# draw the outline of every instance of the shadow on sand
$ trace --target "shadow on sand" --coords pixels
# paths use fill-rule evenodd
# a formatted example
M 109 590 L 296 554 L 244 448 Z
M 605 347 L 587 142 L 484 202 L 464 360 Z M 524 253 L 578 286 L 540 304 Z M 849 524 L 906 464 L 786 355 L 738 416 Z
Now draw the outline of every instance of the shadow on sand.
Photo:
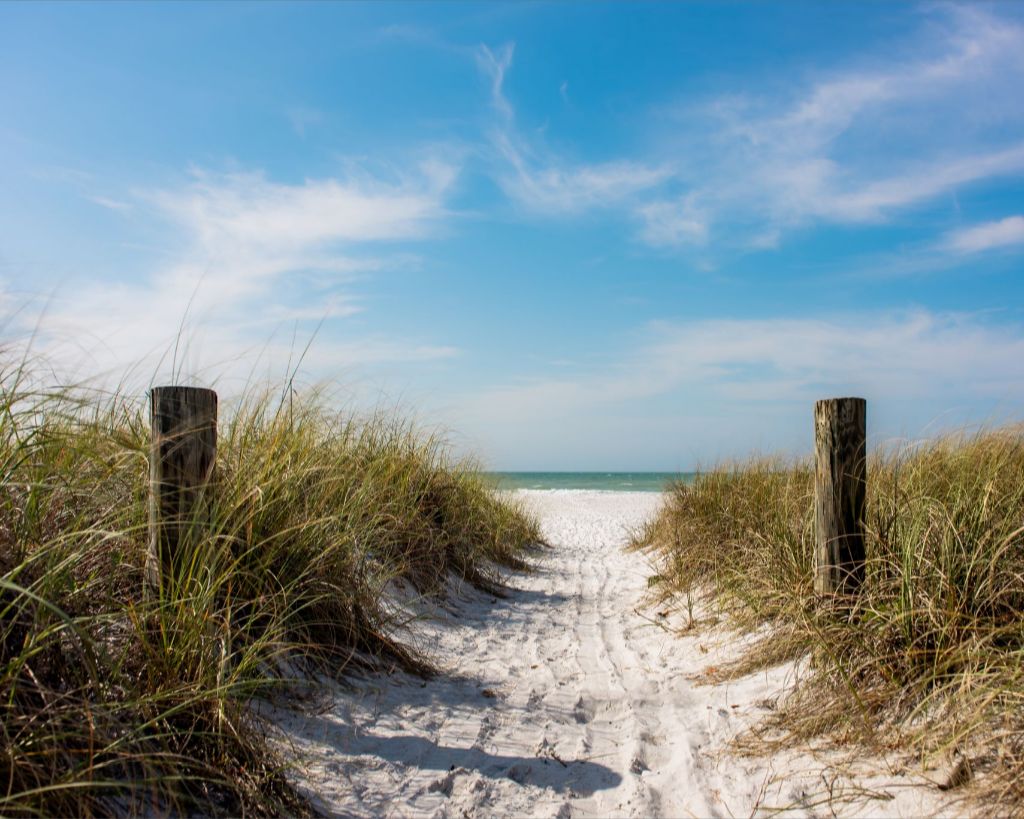
M 370 755 L 397 765 L 454 774 L 476 771 L 491 779 L 507 778 L 519 783 L 587 797 L 597 791 L 615 788 L 622 782 L 621 775 L 605 766 L 588 760 L 561 759 L 544 755 L 537 756 L 493 754 L 476 747 L 460 748 L 437 745 L 428 738 L 412 735 L 378 736 L 370 733 L 345 731 L 343 736 L 337 736 L 336 750 L 347 755 Z M 453 777 L 442 776 L 429 789 L 450 793 Z

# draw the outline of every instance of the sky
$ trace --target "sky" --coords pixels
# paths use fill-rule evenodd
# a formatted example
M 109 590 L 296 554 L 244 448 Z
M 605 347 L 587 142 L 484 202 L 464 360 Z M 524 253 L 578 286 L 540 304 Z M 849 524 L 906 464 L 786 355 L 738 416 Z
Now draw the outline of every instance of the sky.
M 255 383 L 327 384 L 331 400 L 360 410 L 381 403 L 447 432 L 456 451 L 503 470 L 685 470 L 753 452 L 809 452 L 813 400 L 844 394 L 866 397 L 871 444 L 916 440 L 944 430 L 1020 420 L 1024 414 L 1024 4 L 791 3 L 378 3 L 249 4 L 0 3 L 0 343 L 9 357 L 29 347 L 51 379 L 120 384 L 143 395 L 147 383 L 212 385 L 228 397 Z

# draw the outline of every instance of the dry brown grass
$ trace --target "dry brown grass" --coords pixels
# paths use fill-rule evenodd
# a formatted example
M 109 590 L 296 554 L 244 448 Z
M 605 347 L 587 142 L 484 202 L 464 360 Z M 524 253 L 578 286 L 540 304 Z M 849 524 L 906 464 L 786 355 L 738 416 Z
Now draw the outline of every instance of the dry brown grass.
M 396 578 L 407 578 L 425 594 L 438 594 L 450 572 L 483 586 L 494 583 L 496 564 L 520 565 L 522 550 L 537 537 L 534 521 L 491 492 L 471 464 L 452 462 L 443 443 L 383 414 L 362 420 L 333 412 L 314 394 L 284 407 L 266 394 L 250 395 L 221 414 L 215 508 L 194 555 L 156 600 L 143 594 L 146 523 L 148 424 L 143 402 L 64 391 L 44 395 L 28 390 L 22 368 L 0 374 L 0 815 L 69 815 L 146 813 L 304 813 L 307 809 L 282 776 L 283 761 L 269 752 L 248 703 L 280 686 L 280 658 L 295 666 L 340 675 L 351 664 L 425 669 L 425 662 L 393 637 L 393 611 L 385 603 L 385 588 Z
M 1009 428 L 972 435 L 956 435 L 870 458 L 868 475 L 866 580 L 853 608 L 816 598 L 812 589 L 813 477 L 809 463 L 759 459 L 703 473 L 693 485 L 675 485 L 665 511 L 636 538 L 635 546 L 655 553 L 661 566 L 656 583 L 666 595 L 701 595 L 742 626 L 773 624 L 773 635 L 729 670 L 737 675 L 790 657 L 809 656 L 812 669 L 767 724 L 774 742 L 787 743 L 814 737 L 886 750 L 899 748 L 936 759 L 962 752 L 975 775 L 973 793 L 1008 813 L 1024 814 L 1024 530 L 1024 429 Z

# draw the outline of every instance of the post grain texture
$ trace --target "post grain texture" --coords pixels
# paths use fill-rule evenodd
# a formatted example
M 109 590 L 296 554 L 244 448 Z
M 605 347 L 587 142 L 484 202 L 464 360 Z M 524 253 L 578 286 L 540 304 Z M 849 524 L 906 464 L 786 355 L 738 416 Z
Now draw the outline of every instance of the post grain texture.
M 815 474 L 815 591 L 822 595 L 849 594 L 855 592 L 863 578 L 865 557 L 864 512 L 866 489 L 866 401 L 861 398 L 846 397 L 817 401 L 814 408 L 816 469 Z
M 151 422 L 149 544 L 146 567 L 146 580 L 151 589 L 160 589 L 176 572 L 189 549 L 196 543 L 207 514 L 207 491 L 213 477 L 217 438 L 217 394 L 212 390 L 192 387 L 164 386 L 151 389 Z

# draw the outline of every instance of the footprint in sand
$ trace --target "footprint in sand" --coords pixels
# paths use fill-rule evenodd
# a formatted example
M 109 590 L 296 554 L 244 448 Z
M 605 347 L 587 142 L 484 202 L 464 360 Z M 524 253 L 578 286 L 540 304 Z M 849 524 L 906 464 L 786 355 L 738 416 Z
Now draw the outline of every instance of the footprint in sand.
M 577 723 L 581 724 L 585 724 L 589 722 L 593 719 L 595 713 L 595 709 L 592 703 L 588 703 L 582 695 L 575 705 L 573 711 L 574 717 Z

